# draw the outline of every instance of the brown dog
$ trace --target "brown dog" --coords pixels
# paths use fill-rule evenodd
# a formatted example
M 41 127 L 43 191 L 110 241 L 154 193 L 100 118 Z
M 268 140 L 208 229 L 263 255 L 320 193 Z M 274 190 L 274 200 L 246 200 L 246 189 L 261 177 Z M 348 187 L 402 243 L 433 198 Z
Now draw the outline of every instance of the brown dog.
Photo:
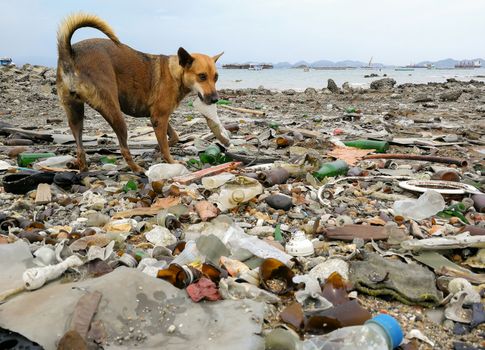
M 85 14 L 75 14 L 65 19 L 58 31 L 58 55 L 57 82 L 58 94 L 67 114 L 69 124 L 76 142 L 79 166 L 82 171 L 87 169 L 86 158 L 82 143 L 82 134 L 84 114 L 84 102 L 98 111 L 112 127 L 117 136 L 123 157 L 134 172 L 142 172 L 142 168 L 134 162 L 127 144 L 127 128 L 122 112 L 133 117 L 149 117 L 155 132 L 163 156 L 168 163 L 174 163 L 169 151 L 168 132 L 172 143 L 178 142 L 178 135 L 169 123 L 169 117 L 185 96 L 191 92 L 196 92 L 205 104 L 217 103 L 218 97 L 215 86 L 218 76 L 215 63 L 222 54 L 211 57 L 201 54 L 190 54 L 180 47 L 177 55 L 170 56 L 146 54 L 135 50 L 121 43 L 109 26 L 97 16 Z M 90 39 L 79 42 L 71 46 L 70 42 L 74 32 L 81 27 L 93 27 L 103 32 L 109 39 Z

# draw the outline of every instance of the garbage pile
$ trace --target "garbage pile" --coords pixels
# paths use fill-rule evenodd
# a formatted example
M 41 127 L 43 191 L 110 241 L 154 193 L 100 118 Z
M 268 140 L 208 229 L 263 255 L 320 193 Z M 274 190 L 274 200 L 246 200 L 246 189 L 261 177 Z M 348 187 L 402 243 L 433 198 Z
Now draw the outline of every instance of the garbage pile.
M 296 120 L 278 116 L 282 108 L 291 109 L 293 101 L 270 111 L 262 103 L 244 104 L 266 95 L 318 101 L 329 92 L 280 92 L 222 91 L 218 109 L 219 117 L 203 136 L 184 139 L 181 132 L 181 144 L 171 149 L 185 164 L 160 163 L 153 134 L 141 128 L 131 146 L 138 150 L 135 159 L 147 169 L 143 176 L 129 172 L 109 133 L 92 136 L 89 172 L 78 172 L 68 133 L 53 133 L 14 126 L 15 118 L 0 117 L 1 148 L 0 239 L 0 344 L 28 345 L 38 349 L 154 348 L 267 349 L 334 349 L 344 341 L 349 350 L 374 343 L 376 349 L 423 349 L 430 348 L 479 349 L 484 347 L 485 225 L 484 129 L 423 116 L 419 120 L 382 102 L 377 112 L 365 101 L 375 99 L 395 101 L 397 92 L 421 88 L 413 85 L 374 92 L 344 90 L 331 97 L 338 104 L 362 101 L 363 107 L 324 107 L 326 115 L 302 116 Z M 197 102 L 186 101 L 181 113 L 192 128 Z M 484 85 L 476 84 L 477 91 L 485 91 Z M 229 142 L 216 142 L 221 136 Z

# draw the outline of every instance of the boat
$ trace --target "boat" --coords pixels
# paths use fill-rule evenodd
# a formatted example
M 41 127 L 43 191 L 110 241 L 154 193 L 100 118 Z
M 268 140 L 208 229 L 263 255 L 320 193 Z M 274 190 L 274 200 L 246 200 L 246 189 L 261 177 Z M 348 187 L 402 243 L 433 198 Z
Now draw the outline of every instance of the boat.
M 404 67 L 404 68 L 423 69 L 429 68 L 428 67 L 428 65 L 420 64 L 422 65 L 416 64 L 410 64 L 405 66 Z
M 8 66 L 13 65 L 12 60 L 12 58 L 6 57 L 1 57 L 0 60 L 0 66 Z
M 465 61 L 460 61 L 457 65 L 456 63 L 454 67 L 458 69 L 470 69 L 481 68 L 482 65 L 481 64 L 480 60 L 470 61 L 469 61 L 463 60 Z
M 263 69 L 262 65 L 258 64 L 250 64 L 248 68 L 248 70 L 257 71 L 261 71 Z
M 273 65 L 268 63 L 263 63 L 259 64 L 253 63 L 249 63 L 239 64 L 235 63 L 233 64 L 226 64 L 222 65 L 223 70 L 224 69 L 239 69 L 258 70 L 269 69 L 273 69 Z
M 373 56 L 372 56 L 369 61 L 368 65 L 367 66 L 363 66 L 360 68 L 365 69 L 374 69 L 374 67 L 372 67 L 372 64 Z

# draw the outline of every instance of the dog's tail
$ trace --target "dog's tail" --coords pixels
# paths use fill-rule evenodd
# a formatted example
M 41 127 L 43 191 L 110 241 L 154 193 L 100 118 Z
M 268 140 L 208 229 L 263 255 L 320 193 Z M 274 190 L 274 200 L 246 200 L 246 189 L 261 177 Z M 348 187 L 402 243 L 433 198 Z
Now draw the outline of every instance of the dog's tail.
M 57 44 L 59 57 L 67 58 L 72 56 L 71 38 L 77 29 L 85 27 L 90 27 L 98 29 L 116 44 L 120 44 L 119 40 L 109 25 L 102 19 L 95 15 L 83 13 L 76 13 L 69 16 L 60 24 L 57 35 Z

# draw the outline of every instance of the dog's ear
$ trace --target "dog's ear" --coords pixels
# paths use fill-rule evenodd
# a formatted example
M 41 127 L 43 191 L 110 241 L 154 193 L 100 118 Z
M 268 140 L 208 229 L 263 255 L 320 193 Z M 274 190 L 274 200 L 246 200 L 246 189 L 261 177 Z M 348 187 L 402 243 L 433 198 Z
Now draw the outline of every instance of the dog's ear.
M 190 68 L 194 60 L 194 58 L 183 48 L 181 46 L 178 50 L 178 53 L 179 63 L 182 67 L 186 68 Z
M 225 53 L 223 52 L 220 53 L 212 57 L 214 61 L 214 62 L 218 62 L 216 61 Z

